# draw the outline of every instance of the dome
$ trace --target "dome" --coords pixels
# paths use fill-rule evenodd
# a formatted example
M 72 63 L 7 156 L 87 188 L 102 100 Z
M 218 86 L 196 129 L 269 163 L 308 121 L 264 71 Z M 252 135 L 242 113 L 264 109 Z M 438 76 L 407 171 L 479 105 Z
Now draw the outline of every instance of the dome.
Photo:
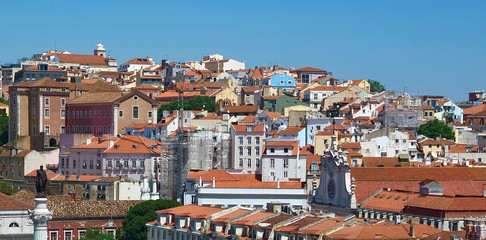
M 97 45 L 95 50 L 103 50 L 104 51 L 105 50 L 103 45 L 102 45 L 100 41 Z

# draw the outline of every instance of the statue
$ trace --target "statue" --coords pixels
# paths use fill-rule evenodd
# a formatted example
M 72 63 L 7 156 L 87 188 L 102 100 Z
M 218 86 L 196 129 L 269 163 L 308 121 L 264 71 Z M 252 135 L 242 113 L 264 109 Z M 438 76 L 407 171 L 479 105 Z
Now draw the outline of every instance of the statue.
M 37 196 L 35 197 L 40 197 L 45 198 L 46 196 L 47 178 L 46 172 L 44 170 L 42 165 L 41 165 L 39 170 L 37 170 L 36 181 L 35 185 L 36 187 Z

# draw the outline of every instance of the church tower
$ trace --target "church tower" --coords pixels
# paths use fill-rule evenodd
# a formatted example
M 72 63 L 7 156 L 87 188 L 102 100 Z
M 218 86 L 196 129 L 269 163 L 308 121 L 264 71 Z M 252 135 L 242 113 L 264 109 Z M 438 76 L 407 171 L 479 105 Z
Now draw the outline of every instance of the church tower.
M 103 45 L 99 42 L 94 50 L 94 55 L 106 57 L 106 50 Z
M 315 191 L 313 198 L 313 202 L 317 204 L 328 205 L 349 209 L 355 209 L 357 206 L 355 194 L 355 183 L 354 178 L 351 178 L 351 168 L 347 161 L 348 152 L 343 152 L 337 145 L 336 137 L 335 134 L 332 138 L 331 147 L 325 150 L 324 155 L 321 159 L 321 169 L 320 182 L 319 186 Z

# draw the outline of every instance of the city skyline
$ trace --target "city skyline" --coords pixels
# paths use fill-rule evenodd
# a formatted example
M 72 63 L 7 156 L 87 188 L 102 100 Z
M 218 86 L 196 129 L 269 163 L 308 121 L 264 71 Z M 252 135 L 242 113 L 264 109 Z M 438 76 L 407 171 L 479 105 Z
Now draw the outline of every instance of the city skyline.
M 5 2 L 0 10 L 0 18 L 4 27 L 4 33 L 14 33 L 0 39 L 0 62 L 5 63 L 14 62 L 18 59 L 55 48 L 79 54 L 91 54 L 98 41 L 102 42 L 110 55 L 118 59 L 119 64 L 135 57 L 152 56 L 157 63 L 166 58 L 172 61 L 196 61 L 208 54 L 221 54 L 228 58 L 245 61 L 247 67 L 277 65 L 288 68 L 298 68 L 308 66 L 329 70 L 340 80 L 359 79 L 372 79 L 380 81 L 390 90 L 415 94 L 443 95 L 457 101 L 466 100 L 468 92 L 486 89 L 484 82 L 486 55 L 486 32 L 482 30 L 486 22 L 486 3 L 482 1 L 457 2 L 453 1 L 350 1 L 343 3 L 312 1 L 296 4 L 290 1 L 268 2 L 251 1 L 227 3 L 223 1 L 201 2 L 149 2 L 142 4 L 120 1 L 116 3 L 87 1 L 84 7 L 57 1 L 42 2 Z

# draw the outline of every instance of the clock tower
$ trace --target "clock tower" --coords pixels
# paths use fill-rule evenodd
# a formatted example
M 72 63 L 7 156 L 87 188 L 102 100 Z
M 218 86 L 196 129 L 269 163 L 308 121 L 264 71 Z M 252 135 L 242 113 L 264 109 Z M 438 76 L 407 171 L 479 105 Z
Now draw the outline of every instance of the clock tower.
M 326 149 L 320 163 L 321 167 L 320 184 L 318 188 L 317 188 L 313 197 L 313 203 L 353 209 L 357 207 L 355 194 L 354 189 L 355 191 L 354 177 L 352 180 L 350 173 L 350 167 L 347 160 L 348 154 L 337 147 L 336 136 L 333 136 L 331 147 Z

